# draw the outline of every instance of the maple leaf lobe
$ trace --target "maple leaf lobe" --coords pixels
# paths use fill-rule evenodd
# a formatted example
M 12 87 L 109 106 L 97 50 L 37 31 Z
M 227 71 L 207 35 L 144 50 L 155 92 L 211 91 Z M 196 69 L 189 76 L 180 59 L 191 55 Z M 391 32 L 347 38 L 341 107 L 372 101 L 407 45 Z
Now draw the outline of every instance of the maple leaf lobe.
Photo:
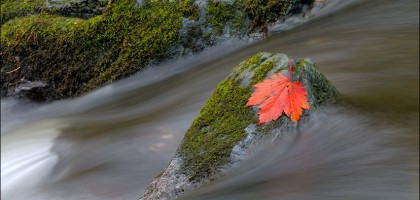
M 260 111 L 258 112 L 259 118 L 258 124 L 262 124 L 270 121 L 275 120 L 283 114 L 283 112 L 293 120 L 291 121 L 297 122 L 302 114 L 304 109 L 310 109 L 310 106 L 307 100 L 306 95 L 308 94 L 305 88 L 303 87 L 301 82 L 293 82 L 282 74 L 278 73 L 273 75 L 266 79 L 262 82 L 254 85 L 255 90 L 251 96 L 248 100 L 246 106 L 250 106 L 259 105 Z

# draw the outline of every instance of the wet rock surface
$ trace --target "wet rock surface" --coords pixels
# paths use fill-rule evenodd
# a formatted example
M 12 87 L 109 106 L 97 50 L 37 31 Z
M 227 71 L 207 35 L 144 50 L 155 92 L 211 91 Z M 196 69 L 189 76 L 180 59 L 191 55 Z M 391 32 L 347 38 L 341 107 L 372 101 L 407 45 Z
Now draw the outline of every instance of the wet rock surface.
M 45 4 L 46 4 L 46 9 L 57 13 L 72 16 L 78 16 L 86 18 L 94 16 L 100 14 L 106 4 L 107 4 L 108 0 L 47 0 Z
M 34 101 L 38 102 L 42 102 L 46 100 L 47 86 L 47 84 L 39 81 L 35 81 L 33 82 L 25 80 L 21 80 L 17 86 L 9 90 L 7 95 L 9 96 L 13 96 L 19 98 L 25 98 Z

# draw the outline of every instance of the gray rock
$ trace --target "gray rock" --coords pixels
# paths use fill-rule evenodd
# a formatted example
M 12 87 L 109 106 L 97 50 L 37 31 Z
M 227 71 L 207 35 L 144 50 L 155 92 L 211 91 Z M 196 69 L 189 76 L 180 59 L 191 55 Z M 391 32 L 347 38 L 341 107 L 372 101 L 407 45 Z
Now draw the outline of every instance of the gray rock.
M 279 19 L 275 22 L 269 25 L 267 31 L 269 36 L 271 35 L 289 30 L 302 24 L 314 19 L 318 17 L 324 16 L 334 10 L 338 9 L 343 7 L 352 1 L 332 0 L 322 0 L 320 1 L 314 1 L 313 6 L 305 5 L 301 5 L 301 11 L 290 16 L 284 19 Z M 332 7 L 336 7 L 336 9 L 331 9 Z M 339 6 L 336 4 L 340 4 Z
M 101 12 L 106 4 L 107 4 L 108 0 L 47 0 L 46 3 L 46 9 L 50 12 L 61 13 L 59 14 L 74 16 L 87 17 L 91 17 L 95 15 L 101 14 Z
M 259 53 L 258 54 L 239 64 L 225 80 L 221 82 L 215 90 L 213 95 L 203 107 L 187 132 L 173 159 L 164 172 L 153 180 L 144 193 L 142 200 L 159 199 L 176 199 L 183 193 L 197 188 L 201 185 L 221 176 L 251 156 L 254 152 L 259 150 L 263 147 L 265 142 L 272 140 L 289 129 L 295 128 L 306 121 L 313 111 L 332 101 L 338 93 L 335 88 L 309 59 L 304 59 L 294 63 L 293 74 L 293 81 L 300 81 L 308 92 L 307 98 L 312 110 L 305 110 L 298 123 L 292 122 L 287 116 L 283 115 L 276 120 L 262 125 L 257 125 L 258 119 L 258 107 L 244 107 L 253 90 L 253 85 L 260 82 L 267 77 L 275 73 L 288 73 L 290 57 L 283 54 Z
M 35 81 L 33 82 L 25 80 L 21 80 L 16 87 L 13 88 L 9 90 L 7 95 L 9 96 L 13 96 L 19 98 L 25 98 L 29 99 L 33 101 L 44 101 L 46 100 L 46 96 L 47 84 L 39 81 Z

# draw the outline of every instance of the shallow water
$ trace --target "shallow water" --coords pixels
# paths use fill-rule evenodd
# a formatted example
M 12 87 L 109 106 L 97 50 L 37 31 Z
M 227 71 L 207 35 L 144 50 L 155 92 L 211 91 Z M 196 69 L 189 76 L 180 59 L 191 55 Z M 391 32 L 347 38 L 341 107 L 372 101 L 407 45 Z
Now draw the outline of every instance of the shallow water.
M 336 86 L 342 96 L 337 102 L 317 112 L 306 125 L 293 132 L 285 133 L 255 157 L 244 163 L 237 170 L 214 182 L 186 195 L 184 199 L 409 199 L 418 199 L 419 188 L 419 2 L 414 0 L 398 1 L 374 1 L 347 1 L 344 7 L 335 5 L 322 16 L 286 32 L 274 34 L 265 40 L 250 44 L 244 44 L 233 41 L 186 59 L 156 66 L 134 76 L 112 84 L 76 99 L 56 102 L 46 105 L 31 103 L 24 100 L 2 99 L 1 104 L 1 193 L 2 199 L 75 199 L 137 199 L 143 192 L 149 181 L 161 172 L 169 162 L 184 133 L 216 85 L 227 76 L 233 67 L 248 57 L 260 51 L 285 53 L 297 59 L 307 57 L 316 62 L 319 68 Z

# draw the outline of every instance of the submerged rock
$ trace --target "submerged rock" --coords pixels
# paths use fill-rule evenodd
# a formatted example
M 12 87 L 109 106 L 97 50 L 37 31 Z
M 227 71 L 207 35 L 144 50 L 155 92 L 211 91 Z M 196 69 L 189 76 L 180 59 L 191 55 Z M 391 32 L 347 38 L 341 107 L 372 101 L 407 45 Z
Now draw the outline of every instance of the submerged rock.
M 282 73 L 287 76 L 289 64 L 291 58 L 284 54 L 258 53 L 258 54 L 241 63 L 235 67 L 230 75 L 218 85 L 213 94 L 201 110 L 186 133 L 183 140 L 170 164 L 163 173 L 154 179 L 146 190 L 142 200 L 157 199 L 175 199 L 185 192 L 197 188 L 201 185 L 223 175 L 242 161 L 246 160 L 252 153 L 262 147 L 265 139 L 280 134 L 305 122 L 312 113 L 326 103 L 331 102 L 338 93 L 335 88 L 309 59 L 303 59 L 294 63 L 293 74 L 293 81 L 300 81 L 308 92 L 307 98 L 312 110 L 305 110 L 298 123 L 293 123 L 289 117 L 283 115 L 276 120 L 262 125 L 257 125 L 258 119 L 258 107 L 244 107 L 253 90 L 253 85 L 260 82 L 275 73 Z

